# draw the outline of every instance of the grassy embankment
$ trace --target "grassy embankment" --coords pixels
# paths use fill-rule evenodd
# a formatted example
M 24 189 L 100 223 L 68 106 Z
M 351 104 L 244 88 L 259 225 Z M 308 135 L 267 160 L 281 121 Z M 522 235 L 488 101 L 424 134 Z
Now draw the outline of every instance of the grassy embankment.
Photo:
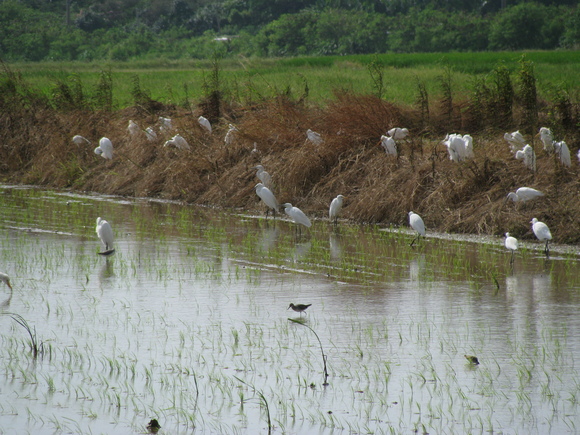
M 326 216 L 329 201 L 339 192 L 347 197 L 343 216 L 358 221 L 405 225 L 409 209 L 422 214 L 429 228 L 445 231 L 498 234 L 508 231 L 519 237 L 532 238 L 529 221 L 534 216 L 550 225 L 556 242 L 580 242 L 580 214 L 575 206 L 580 191 L 578 161 L 568 169 L 542 151 L 539 142 L 527 134 L 539 157 L 535 174 L 514 159 L 502 137 L 505 130 L 537 131 L 539 125 L 551 126 L 558 140 L 565 139 L 574 155 L 580 145 L 578 134 L 578 69 L 580 57 L 577 53 L 528 53 L 526 59 L 534 61 L 534 74 L 540 102 L 536 107 L 539 119 L 530 121 L 525 109 L 526 90 L 518 85 L 520 53 L 399 55 L 248 61 L 243 68 L 227 60 L 220 64 L 218 84 L 211 64 L 134 65 L 110 65 L 111 80 L 99 88 L 100 70 L 109 65 L 13 65 L 11 71 L 21 71 L 23 80 L 3 77 L 4 83 L 11 82 L 2 104 L 2 180 L 125 195 L 154 196 L 228 207 L 261 208 L 253 189 L 257 181 L 253 167 L 261 162 L 275 179 L 274 191 L 281 202 L 290 201 L 311 215 Z M 448 131 L 473 134 L 476 159 L 459 164 L 451 162 L 441 141 Z M 498 106 L 502 90 L 493 69 L 504 59 L 515 91 L 511 116 L 500 115 Z M 411 138 L 399 144 L 399 158 L 387 157 L 379 144 L 380 136 L 393 126 L 408 126 Z M 546 192 L 546 198 L 519 207 L 504 201 L 506 193 L 526 184 Z M 159 132 L 158 116 L 173 117 L 176 130 L 190 143 L 191 151 L 162 146 L 173 133 Z M 130 137 L 125 127 L 131 118 L 143 128 L 154 125 L 160 136 L 158 142 L 148 142 L 144 135 Z M 100 137 L 108 136 L 115 145 L 115 158 L 111 163 L 95 155 L 92 150 Z M 87 109 L 95 100 L 93 93 L 97 88 L 108 97 L 114 111 Z M 326 142 L 318 148 L 304 142 L 307 127 L 322 133 Z M 374 60 L 383 61 L 382 80 L 372 79 L 366 65 Z M 227 148 L 222 140 L 230 122 L 239 128 L 235 142 Z M 212 119 L 214 134 L 204 132 L 195 121 L 200 113 Z M 93 140 L 93 146 L 78 147 L 70 142 L 75 133 Z M 485 104 L 474 96 L 475 83 L 488 92 Z M 68 78 L 73 70 L 82 86 L 74 88 Z M 371 96 L 383 84 L 383 100 Z M 134 77 L 138 75 L 140 87 L 136 98 Z M 418 99 L 419 83 L 427 93 Z M 565 113 L 572 114 L 571 122 L 562 118 Z M 58 94 L 48 90 L 57 83 Z M 251 153 L 255 142 L 260 152 Z M 53 109 L 56 100 L 61 110 Z

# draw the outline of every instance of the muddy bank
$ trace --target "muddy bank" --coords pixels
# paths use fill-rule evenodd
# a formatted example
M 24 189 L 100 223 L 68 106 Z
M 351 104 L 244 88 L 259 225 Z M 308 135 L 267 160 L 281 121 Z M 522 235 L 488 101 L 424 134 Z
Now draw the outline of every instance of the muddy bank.
M 508 231 L 521 239 L 534 239 L 529 222 L 534 217 L 547 223 L 557 243 L 579 243 L 580 239 L 578 133 L 561 131 L 557 139 L 566 140 L 572 154 L 572 166 L 568 168 L 543 151 L 539 139 L 526 136 L 537 152 L 537 172 L 532 172 L 511 154 L 501 129 L 478 132 L 469 131 L 469 115 L 459 110 L 456 119 L 430 117 L 428 124 L 411 110 L 405 110 L 372 96 L 339 95 L 324 108 L 310 106 L 281 97 L 247 107 L 221 107 L 220 116 L 210 117 L 213 129 L 211 135 L 198 124 L 197 117 L 208 111 L 202 107 L 193 112 L 170 106 L 136 107 L 119 111 L 60 111 L 30 106 L 16 110 L 4 107 L 1 112 L 0 152 L 1 158 L 0 174 L 3 181 L 120 195 L 157 197 L 228 208 L 265 210 L 253 190 L 258 181 L 254 167 L 261 163 L 273 178 L 273 190 L 280 202 L 291 202 L 311 216 L 326 218 L 330 201 L 339 193 L 346 197 L 342 217 L 356 222 L 406 225 L 408 211 L 413 210 L 422 216 L 428 228 L 449 232 L 499 235 Z M 451 161 L 442 139 L 452 132 L 471 134 L 474 138 L 474 159 L 459 163 Z M 409 128 L 409 138 L 398 142 L 399 157 L 387 156 L 380 144 L 380 137 L 394 126 Z M 544 191 L 545 197 L 526 204 L 505 202 L 506 194 L 523 185 Z M 114 159 L 106 160 L 93 152 L 102 136 L 108 137 L 114 145 Z M 177 133 L 187 140 L 190 150 L 163 145 Z M 325 143 L 318 146 L 306 141 L 306 132 L 309 128 L 322 134 Z M 232 143 L 225 145 L 224 138 L 231 123 L 237 127 Z M 173 130 L 161 129 L 160 116 L 172 118 Z M 77 133 L 90 140 L 92 144 L 76 145 L 71 140 Z M 132 136 L 127 129 L 129 120 L 135 121 L 141 130 Z M 149 141 L 143 130 L 151 126 L 157 134 L 157 140 Z

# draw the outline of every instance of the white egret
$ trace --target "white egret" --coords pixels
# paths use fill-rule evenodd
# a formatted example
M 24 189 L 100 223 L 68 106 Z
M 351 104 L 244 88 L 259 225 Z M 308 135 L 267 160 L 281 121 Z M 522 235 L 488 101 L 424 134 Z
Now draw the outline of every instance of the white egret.
M 519 187 L 515 192 L 511 192 L 507 194 L 506 200 L 510 199 L 514 202 L 524 202 L 529 201 L 545 195 L 541 191 L 528 187 Z
M 577 157 L 580 162 L 580 149 L 577 154 Z
M 138 134 L 141 131 L 139 127 L 133 120 L 129 120 L 128 126 L 127 129 L 129 131 L 130 135 L 134 136 Z
M 307 133 L 307 140 L 314 144 L 315 145 L 321 145 L 324 141 L 319 133 L 315 132 L 310 129 L 308 129 L 306 133 Z
M 395 140 L 391 137 L 383 135 L 381 137 L 381 146 L 384 148 L 387 155 L 392 155 L 397 156 L 397 148 Z
M 474 158 L 473 143 L 473 137 L 468 134 L 464 135 L 463 134 L 463 139 L 465 146 L 465 157 L 466 159 L 470 159 Z
M 445 140 L 442 142 L 447 146 L 450 160 L 457 162 L 459 162 L 465 159 L 465 143 L 462 136 L 459 134 L 447 134 Z
M 224 138 L 224 141 L 226 145 L 231 145 L 233 142 L 235 138 L 235 133 L 239 131 L 238 130 L 233 124 L 229 124 L 229 128 Z
M 99 142 L 99 146 L 95 148 L 94 152 L 102 157 L 106 159 L 112 159 L 113 157 L 113 145 L 111 141 L 106 137 L 102 137 Z
M 539 222 L 537 218 L 533 218 L 530 222 L 532 225 L 532 229 L 534 233 L 538 240 L 546 242 L 544 251 L 546 254 L 546 256 L 549 256 L 549 242 L 552 238 L 551 232 L 546 224 L 540 221 Z
M 212 132 L 212 128 L 211 124 L 208 119 L 203 116 L 199 116 L 198 121 L 199 124 L 211 134 Z
M 560 142 L 555 142 L 554 145 L 554 149 L 557 155 L 561 162 L 564 166 L 569 167 L 571 166 L 571 158 L 569 149 L 566 143 L 567 142 L 562 141 Z
M 262 183 L 258 183 L 255 187 L 256 193 L 267 206 L 268 208 L 266 214 L 266 219 L 270 209 L 274 209 L 274 217 L 276 212 L 279 208 L 279 204 L 272 191 L 268 188 Z
M 524 144 L 525 146 L 526 141 L 522 134 L 518 131 L 516 131 L 512 133 L 505 133 L 504 135 L 504 139 L 509 142 L 510 150 L 515 153 L 517 149 L 520 149 Z
M 159 119 L 161 125 L 160 129 L 168 132 L 172 130 L 173 128 L 172 119 L 160 116 Z
M 518 248 L 518 240 L 514 237 L 510 236 L 509 232 L 505 232 L 505 247 L 509 250 L 511 251 L 511 255 L 510 264 L 512 264 L 514 260 L 514 256 L 515 252 Z
M 4 282 L 10 289 L 11 290 L 13 290 L 11 285 L 9 276 L 7 274 L 3 273 L 0 272 L 0 281 Z
M 543 146 L 545 151 L 550 154 L 554 152 L 554 144 L 553 135 L 550 129 L 546 127 L 541 127 L 538 134 L 540 137 L 541 142 L 542 140 Z
M 153 141 L 157 140 L 157 135 L 153 128 L 150 126 L 145 129 L 145 133 L 149 141 Z
M 96 232 L 101 241 L 105 246 L 105 251 L 98 253 L 101 255 L 109 255 L 114 252 L 113 245 L 114 238 L 112 228 L 110 224 L 105 220 L 100 217 L 97 217 Z
M 400 140 L 403 139 L 408 136 L 409 132 L 407 128 L 403 128 L 395 127 L 396 128 L 391 128 L 387 133 L 390 137 L 396 140 Z
M 523 160 L 524 165 L 529 169 L 535 172 L 536 170 L 536 157 L 535 153 L 530 145 L 526 144 L 522 149 L 517 151 L 515 155 L 515 159 Z
M 72 140 L 76 145 L 80 145 L 91 144 L 91 142 L 87 139 L 84 137 L 80 135 L 75 135 L 72 139 Z
M 256 177 L 259 178 L 263 185 L 269 188 L 271 187 L 272 179 L 270 175 L 267 171 L 265 171 L 263 166 L 262 165 L 258 165 L 254 168 L 257 169 Z
M 333 224 L 337 224 L 338 217 L 342 209 L 344 197 L 344 196 L 340 194 L 332 200 L 329 209 L 329 219 L 335 223 Z
M 425 237 L 426 231 L 424 222 L 422 218 L 417 214 L 412 211 L 408 212 L 410 226 L 417 232 L 417 236 L 413 240 L 410 245 L 412 247 L 416 240 L 421 236 Z
M 181 135 L 177 134 L 171 139 L 165 142 L 164 146 L 174 146 L 179 149 L 184 149 L 189 150 L 191 149 L 189 144 L 188 143 Z
M 290 217 L 291 217 L 294 222 L 299 225 L 302 225 L 309 228 L 312 224 L 308 217 L 298 208 L 293 206 L 289 203 L 282 204 L 285 208 L 285 213 Z
M 260 152 L 257 146 L 257 142 L 254 142 L 252 151 L 250 152 L 254 155 L 258 155 Z

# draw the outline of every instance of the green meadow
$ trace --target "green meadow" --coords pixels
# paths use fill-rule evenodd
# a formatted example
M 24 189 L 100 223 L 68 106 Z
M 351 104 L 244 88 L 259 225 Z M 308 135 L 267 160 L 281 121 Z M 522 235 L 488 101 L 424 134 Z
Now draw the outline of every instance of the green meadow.
M 112 74 L 113 98 L 116 108 L 128 107 L 134 104 L 132 93 L 137 77 L 141 89 L 162 103 L 183 105 L 201 98 L 215 64 L 219 70 L 220 87 L 227 98 L 244 103 L 281 94 L 289 94 L 298 97 L 306 95 L 311 102 L 320 103 L 332 98 L 335 90 L 347 90 L 361 94 L 376 93 L 379 79 L 382 85 L 381 97 L 403 105 L 412 105 L 416 99 L 418 83 L 425 87 L 431 97 L 435 99 L 441 94 L 441 77 L 450 74 L 454 98 L 461 100 L 469 95 L 476 81 L 484 79 L 499 65 L 503 65 L 511 71 L 515 81 L 522 56 L 533 62 L 539 97 L 550 101 L 555 93 L 565 92 L 575 101 L 580 87 L 580 51 L 538 51 L 530 52 L 434 53 L 420 54 L 391 54 L 347 56 L 305 57 L 276 59 L 240 58 L 235 59 L 175 61 L 95 62 L 86 63 L 70 62 L 17 63 L 8 65 L 11 70 L 20 73 L 25 82 L 33 88 L 49 94 L 58 83 L 71 83 L 74 79 L 80 82 L 86 95 L 90 95 L 95 88 L 103 71 Z

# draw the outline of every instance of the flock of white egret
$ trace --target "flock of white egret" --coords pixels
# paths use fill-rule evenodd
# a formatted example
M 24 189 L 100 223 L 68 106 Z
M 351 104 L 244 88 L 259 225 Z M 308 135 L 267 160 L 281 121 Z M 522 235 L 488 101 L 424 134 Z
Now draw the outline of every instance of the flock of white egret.
M 505 133 L 504 137 L 516 159 L 521 159 L 529 170 L 536 171 L 536 154 L 523 135 L 518 130 L 511 133 Z M 443 142 L 447 147 L 450 160 L 460 162 L 474 157 L 473 139 L 470 135 L 453 133 L 446 136 Z M 267 207 L 266 218 L 272 209 L 274 217 L 281 207 L 272 190 L 272 178 L 262 165 L 255 166 L 257 178 L 261 181 L 255 185 L 256 193 Z M 537 135 L 543 145 L 543 149 L 548 155 L 555 154 L 563 165 L 569 167 L 571 163 L 569 149 L 564 141 L 555 141 L 551 129 L 542 127 Z M 381 136 L 381 143 L 387 155 L 398 155 L 397 140 L 408 138 L 409 132 L 407 128 L 394 127 L 387 131 L 386 135 Z M 544 196 L 542 192 L 530 187 L 521 187 L 507 194 L 506 201 L 525 202 Z M 105 255 L 112 252 L 113 235 L 109 223 L 99 218 L 97 225 L 97 233 L 105 246 Z M 286 214 L 299 226 L 311 227 L 312 223 L 303 211 L 288 202 L 282 205 Z M 552 237 L 548 226 L 535 218 L 531 221 L 533 232 L 540 241 L 545 241 L 545 254 L 549 254 L 549 242 Z M 422 218 L 411 210 L 408 214 L 410 227 L 417 233 L 410 246 L 421 236 L 425 237 L 425 225 Z M 131 119 L 127 128 L 130 135 L 135 136 L 144 133 L 149 141 L 157 140 L 157 134 L 151 125 L 143 130 Z M 113 143 L 106 137 L 99 139 L 99 146 L 95 148 L 94 152 L 106 159 L 113 159 Z M 343 205 L 344 195 L 339 195 L 331 201 L 329 208 L 329 219 L 336 225 Z M 189 143 L 179 134 L 175 134 L 172 138 L 166 141 L 164 146 L 173 146 L 179 149 L 191 149 Z M 166 134 L 175 132 L 171 118 L 159 117 L 159 131 Z M 306 141 L 318 146 L 325 142 L 322 135 L 308 128 L 306 132 Z M 231 123 L 224 139 L 225 145 L 230 145 L 239 129 Z M 518 248 L 518 240 L 506 233 L 505 245 L 513 254 Z M 207 133 L 212 134 L 212 124 L 204 116 L 199 116 L 198 123 Z M 75 135 L 72 140 L 76 145 L 91 144 L 89 140 L 79 135 Z M 255 142 L 252 153 L 258 154 L 257 144 Z M 580 150 L 577 157 L 580 161 Z

